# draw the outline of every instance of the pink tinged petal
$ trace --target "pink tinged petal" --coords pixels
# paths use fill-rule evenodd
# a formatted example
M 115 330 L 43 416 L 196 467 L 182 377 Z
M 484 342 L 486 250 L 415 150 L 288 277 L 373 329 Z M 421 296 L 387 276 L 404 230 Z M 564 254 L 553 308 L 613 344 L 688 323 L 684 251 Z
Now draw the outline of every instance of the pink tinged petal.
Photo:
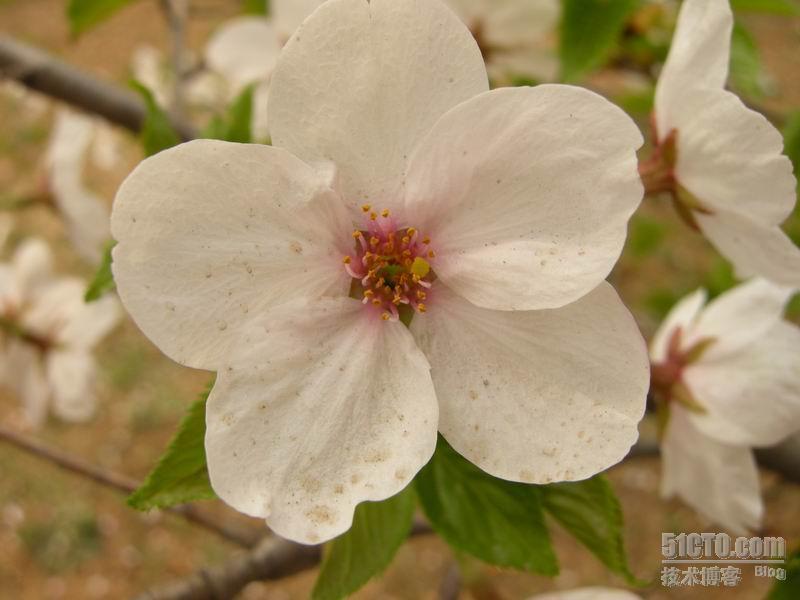
M 732 534 L 742 535 L 759 528 L 763 512 L 757 469 L 752 451 L 747 447 L 722 444 L 706 436 L 694 427 L 685 409 L 673 403 L 670 413 L 670 418 L 662 444 L 662 497 L 668 498 L 676 495 L 709 521 L 719 524 Z
M 222 368 L 208 402 L 206 445 L 212 487 L 223 500 L 241 512 L 264 518 L 277 534 L 304 543 L 318 543 L 335 537 L 350 528 L 355 507 L 361 501 L 385 499 L 403 489 L 432 455 L 436 442 L 438 408 L 427 361 L 401 323 L 386 323 L 370 317 L 357 300 L 342 298 L 308 303 L 291 303 L 265 315 L 262 326 L 254 327 L 242 342 L 241 351 L 232 354 L 230 366 Z
M 760 277 L 770 280 L 777 285 L 796 288 L 800 287 L 800 250 L 778 226 L 766 226 L 732 212 L 719 212 L 712 215 L 694 214 L 702 231 L 716 249 L 733 264 L 737 275 L 741 278 Z
M 253 82 L 266 80 L 271 73 L 281 49 L 274 27 L 266 17 L 242 16 L 225 22 L 211 37 L 205 49 L 205 60 L 210 68 L 229 80 L 235 89 L 240 89 Z
M 783 138 L 779 131 L 761 114 L 746 107 L 735 94 L 721 89 L 690 89 L 682 92 L 680 108 L 672 127 L 677 129 L 677 152 L 676 175 L 678 180 L 701 204 L 712 212 L 732 212 L 765 226 L 779 225 L 791 212 L 796 202 L 796 183 L 790 159 L 783 154 Z
M 665 137 L 676 124 L 677 116 L 674 111 L 682 112 L 687 92 L 700 87 L 722 89 L 727 78 L 730 53 L 730 43 L 733 24 L 733 17 L 728 0 L 685 0 L 682 5 L 667 60 L 660 74 L 655 99 L 657 125 L 660 138 Z
M 438 253 L 434 268 L 444 284 L 476 305 L 501 310 L 526 310 L 559 307 L 579 299 L 603 281 L 615 263 L 625 242 L 628 219 L 641 200 L 643 191 L 637 168 L 636 150 L 643 141 L 637 127 L 627 115 L 600 96 L 580 88 L 561 85 L 541 85 L 534 88 L 504 88 L 485 93 L 459 105 L 439 120 L 414 153 L 406 180 L 406 212 L 414 217 L 414 226 L 430 234 Z
M 739 352 L 715 359 L 702 360 L 686 369 L 685 378 L 687 385 L 706 412 L 689 415 L 696 427 L 719 442 L 750 446 L 769 446 L 800 430 L 800 328 L 787 322 L 778 321 L 757 339 L 742 347 Z M 740 327 L 748 327 L 745 321 Z
M 609 284 L 603 283 L 584 298 L 559 309 L 513 312 L 487 310 L 470 304 L 442 286 L 436 289 L 436 308 L 414 318 L 410 328 L 430 362 L 440 408 L 440 431 L 458 452 L 490 474 L 504 479 L 533 483 L 584 479 L 622 460 L 638 436 L 637 425 L 643 414 L 649 381 L 649 367 L 644 342 L 633 319 Z
M 781 322 L 786 304 L 793 294 L 793 289 L 777 286 L 763 279 L 753 279 L 726 292 L 709 303 L 696 320 L 693 328 L 687 330 L 683 340 L 685 348 L 689 348 L 701 340 L 711 338 L 716 341 L 703 353 L 702 358 L 704 362 L 736 352 L 755 342 L 771 329 Z
M 240 328 L 272 305 L 326 293 L 347 294 L 349 281 L 340 260 L 350 249 L 350 223 L 346 220 L 339 197 L 326 186 L 314 169 L 282 150 L 268 146 L 236 144 L 201 139 L 167 150 L 142 162 L 119 189 L 112 216 L 112 233 L 119 243 L 113 251 L 113 270 L 121 300 L 140 328 L 166 355 L 188 366 L 217 370 L 233 347 L 240 343 Z
M 667 357 L 670 342 L 674 333 L 677 328 L 681 328 L 683 340 L 691 330 L 696 319 L 707 299 L 707 294 L 705 290 L 699 289 L 686 296 L 674 305 L 656 332 L 650 344 L 650 357 L 652 362 L 656 363 L 664 361 Z
M 93 415 L 96 405 L 96 398 L 93 388 L 96 372 L 94 359 L 88 352 L 82 351 L 56 350 L 48 354 L 46 360 L 46 371 L 49 384 L 52 390 L 53 400 L 53 412 L 60 418 L 66 421 L 75 422 L 85 421 Z
M 407 161 L 417 143 L 443 113 L 459 103 L 488 89 L 487 77 L 479 49 L 466 27 L 441 2 L 428 0 L 329 0 L 304 22 L 284 48 L 272 78 L 269 101 L 272 142 L 310 162 L 331 161 L 338 165 L 341 192 L 353 205 L 368 201 L 377 207 L 395 209 L 402 197 L 400 188 Z

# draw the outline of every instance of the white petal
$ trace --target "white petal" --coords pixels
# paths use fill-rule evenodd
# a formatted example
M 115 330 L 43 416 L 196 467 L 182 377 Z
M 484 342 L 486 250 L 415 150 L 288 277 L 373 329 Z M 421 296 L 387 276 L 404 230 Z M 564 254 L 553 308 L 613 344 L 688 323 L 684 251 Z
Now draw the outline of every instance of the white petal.
M 703 353 L 703 361 L 710 360 L 739 350 L 764 336 L 766 332 L 781 321 L 786 304 L 794 292 L 791 289 L 777 286 L 763 279 L 753 279 L 726 292 L 709 303 L 696 320 L 693 328 L 687 331 L 683 341 L 687 348 L 702 339 L 712 338 L 717 341 Z
M 263 141 L 269 139 L 268 116 L 269 83 L 263 82 L 254 88 L 253 102 L 253 109 L 251 119 L 251 130 L 254 141 Z
M 561 591 L 555 591 L 533 596 L 528 600 L 641 600 L 641 597 L 627 590 L 602 587 L 586 587 L 576 589 Z
M 739 98 L 730 92 L 719 89 L 686 90 L 682 95 L 680 111 L 673 126 L 678 129 L 676 175 L 679 182 L 703 205 L 713 212 L 733 212 L 764 225 L 778 225 L 791 213 L 796 201 L 796 184 L 791 161 L 783 153 L 783 139 L 780 133 L 763 115 L 746 107 Z
M 440 431 L 457 451 L 491 475 L 509 480 L 536 483 L 584 479 L 620 461 L 638 437 L 637 425 L 643 413 L 650 379 L 645 344 L 632 317 L 609 284 L 603 283 L 581 300 L 558 309 L 514 312 L 488 310 L 473 306 L 442 286 L 432 289 L 429 312 L 415 316 L 410 327 L 431 364 L 433 378 L 440 406 Z
M 95 373 L 95 363 L 93 358 L 89 353 L 81 351 L 70 351 L 56 350 L 47 355 L 46 367 L 47 377 L 53 393 L 53 412 L 64 421 L 77 422 L 85 421 L 93 415 L 96 403 L 96 399 L 93 388 Z
M 626 237 L 628 219 L 641 200 L 643 191 L 637 170 L 636 150 L 643 142 L 637 126 L 624 112 L 596 94 L 580 88 L 561 85 L 542 85 L 532 88 L 500 88 L 474 98 L 449 111 L 428 134 L 413 155 L 406 181 L 406 214 L 414 216 L 411 224 L 430 236 L 438 256 L 433 268 L 446 285 L 479 306 L 504 310 L 525 310 L 560 307 L 583 296 L 605 279 L 619 256 Z
M 113 251 L 113 270 L 120 297 L 140 328 L 171 358 L 192 367 L 216 369 L 239 337 L 238 328 L 270 305 L 335 290 L 346 295 L 350 281 L 341 265 L 342 256 L 352 251 L 351 224 L 343 219 L 341 200 L 321 181 L 316 171 L 284 151 L 269 146 L 237 144 L 200 139 L 172 148 L 144 161 L 123 184 L 118 193 L 112 214 L 112 233 L 119 243 Z
M 708 412 L 702 414 L 691 413 L 691 417 L 696 427 L 719 442 L 750 446 L 767 446 L 775 444 L 800 429 L 800 330 L 797 326 L 780 320 L 763 333 L 760 338 L 741 348 L 739 352 L 715 359 L 704 359 L 688 367 L 684 375 L 687 385 L 695 398 Z M 739 326 L 744 329 L 749 325 L 745 322 Z
M 270 15 L 274 22 L 281 44 L 285 43 L 305 19 L 317 9 L 320 5 L 324 3 L 324 0 L 270 0 Z
M 158 49 L 149 45 L 141 45 L 134 49 L 131 60 L 131 67 L 134 79 L 143 84 L 152 92 L 159 106 L 165 107 L 170 104 L 172 93 L 170 79 L 164 64 L 164 57 Z
M 738 278 L 761 277 L 781 286 L 800 288 L 800 251 L 786 234 L 777 226 L 765 226 L 745 217 L 729 212 L 719 211 L 712 215 L 695 214 L 695 218 L 704 234 L 719 252 L 733 264 Z
M 253 516 L 266 517 L 268 525 L 279 535 L 304 543 L 318 543 L 332 538 L 350 528 L 355 507 L 360 501 L 385 499 L 403 489 L 431 456 L 435 448 L 438 410 L 427 362 L 402 323 L 385 323 L 371 316 L 358 301 L 344 298 L 311 304 L 293 303 L 265 316 L 263 326 L 253 329 L 243 342 L 249 352 L 232 355 L 232 362 L 247 361 L 221 370 L 208 402 L 206 445 L 211 482 L 218 495 L 235 509 Z
M 663 362 L 667 358 L 668 347 L 674 331 L 680 327 L 683 333 L 682 339 L 690 332 L 695 321 L 707 298 L 706 290 L 700 289 L 686 296 L 673 306 L 653 337 L 650 346 L 650 356 L 653 363 Z
M 478 47 L 464 25 L 441 2 L 424 0 L 329 0 L 302 24 L 284 48 L 271 81 L 269 126 L 273 142 L 310 162 L 333 161 L 339 169 L 342 194 L 353 204 L 368 200 L 380 207 L 394 208 L 400 197 L 400 186 L 407 160 L 418 141 L 444 112 L 462 101 L 488 89 L 486 73 Z
M 50 395 L 50 389 L 44 371 L 41 354 L 31 345 L 15 340 L 9 340 L 6 346 L 3 358 L 6 372 L 5 384 L 15 393 L 23 405 L 23 412 L 28 422 L 35 427 L 41 426 L 45 422 Z
M 686 410 L 673 403 L 668 425 L 662 444 L 662 496 L 666 498 L 677 495 L 705 518 L 724 527 L 732 534 L 742 535 L 759 528 L 763 512 L 757 469 L 752 452 L 748 447 L 721 444 L 704 435 L 692 425 Z
M 728 0 L 685 0 L 682 5 L 667 60 L 660 74 L 656 92 L 656 118 L 660 138 L 666 135 L 676 126 L 672 110 L 680 111 L 688 91 L 701 87 L 722 89 L 727 78 L 730 52 L 730 43 L 733 24 L 733 17 Z
M 44 240 L 37 238 L 27 238 L 16 249 L 12 259 L 14 293 L 14 301 L 18 302 L 27 300 L 29 296 L 48 281 L 52 274 L 52 263 L 53 259 L 51 250 Z
M 253 82 L 266 80 L 272 72 L 280 50 L 280 46 L 275 30 L 267 18 L 252 16 L 242 16 L 226 22 L 213 34 L 205 49 L 205 60 L 210 68 L 226 77 L 232 84 L 235 89 L 240 89 Z

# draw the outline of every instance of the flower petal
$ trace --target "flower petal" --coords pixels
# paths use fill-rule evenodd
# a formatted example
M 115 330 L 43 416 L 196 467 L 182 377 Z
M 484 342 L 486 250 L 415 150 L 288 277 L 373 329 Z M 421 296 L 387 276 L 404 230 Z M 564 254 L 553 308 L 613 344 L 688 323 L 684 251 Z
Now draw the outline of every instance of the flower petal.
M 175 361 L 198 368 L 216 369 L 239 338 L 238 328 L 269 306 L 310 295 L 314 296 L 335 289 L 346 296 L 349 280 L 341 265 L 341 256 L 351 250 L 350 223 L 346 220 L 340 200 L 324 183 L 317 171 L 284 151 L 269 146 L 236 144 L 200 139 L 167 150 L 142 162 L 119 189 L 112 215 L 112 233 L 119 243 L 113 251 L 113 272 L 122 301 L 144 333 Z
M 289 38 L 306 18 L 314 12 L 325 0 L 270 0 L 270 15 L 274 21 L 274 25 L 277 31 L 281 44 L 285 44 Z
M 318 543 L 332 538 L 349 529 L 356 503 L 384 499 L 403 489 L 430 458 L 435 448 L 438 410 L 427 362 L 404 325 L 377 320 L 356 300 L 341 298 L 311 303 L 292 303 L 265 315 L 264 327 L 254 328 L 231 359 L 236 364 L 222 369 L 208 401 L 206 446 L 211 484 L 219 496 L 238 511 L 266 518 L 269 526 L 279 535 L 304 543 Z
M 653 363 L 663 362 L 667 357 L 668 348 L 673 334 L 677 328 L 681 328 L 684 338 L 686 334 L 690 332 L 695 321 L 707 298 L 707 292 L 703 289 L 699 289 L 686 296 L 673 306 L 653 337 L 650 346 L 650 356 Z
M 40 354 L 37 349 L 30 345 L 17 340 L 8 340 L 3 356 L 5 385 L 14 392 L 23 405 L 23 412 L 28 422 L 35 427 L 41 426 L 45 422 L 50 396 L 50 389 L 45 374 Z
M 778 321 L 757 339 L 742 347 L 739 352 L 712 360 L 704 359 L 688 367 L 684 375 L 689 388 L 698 402 L 706 409 L 705 413 L 690 414 L 696 427 L 719 442 L 747 446 L 769 446 L 777 443 L 800 428 L 800 328 L 787 322 Z M 746 328 L 748 323 L 741 323 L 740 328 Z
M 655 99 L 657 124 L 659 137 L 663 139 L 676 124 L 677 117 L 671 111 L 682 111 L 686 93 L 699 87 L 722 89 L 727 78 L 730 53 L 730 44 L 733 25 L 733 16 L 727 0 L 685 0 L 682 5 L 666 62 L 659 76 Z
M 757 469 L 752 452 L 749 448 L 722 444 L 704 435 L 694 427 L 686 411 L 678 405 L 672 404 L 670 412 L 670 418 L 662 444 L 662 496 L 666 498 L 677 495 L 705 518 L 724 527 L 733 534 L 742 535 L 759 528 L 763 512 Z
M 757 276 L 767 279 L 778 285 L 796 288 L 800 288 L 800 250 L 778 226 L 766 226 L 732 212 L 720 211 L 712 215 L 694 214 L 703 233 L 720 253 L 734 265 L 737 276 L 747 278 Z
M 419 139 L 429 130 L 437 119 L 456 104 L 488 89 L 487 76 L 478 47 L 464 25 L 441 2 L 421 0 L 329 0 L 308 18 L 285 46 L 272 78 L 269 101 L 270 119 L 269 127 L 274 145 L 283 147 L 311 163 L 331 161 L 338 166 L 342 193 L 351 204 L 368 200 L 383 208 L 394 208 L 401 197 L 400 187 L 407 160 Z
M 463 103 L 446 114 L 427 135 L 413 155 L 406 180 L 406 213 L 414 216 L 413 225 L 431 236 L 438 256 L 433 268 L 446 285 L 476 305 L 501 310 L 525 310 L 560 307 L 581 297 L 604 281 L 619 256 L 626 237 L 628 219 L 641 200 L 643 191 L 637 170 L 636 150 L 643 141 L 638 129 L 628 115 L 598 95 L 575 86 L 541 85 L 534 88 L 499 88 Z
M 269 20 L 263 17 L 251 16 L 242 16 L 228 21 L 213 34 L 205 48 L 205 59 L 209 67 L 216 72 L 221 74 L 232 83 L 234 90 L 240 89 L 253 82 L 266 80 L 272 72 L 280 50 L 280 46 L 275 30 Z
M 547 592 L 543 594 L 538 594 L 528 599 L 530 600 L 641 600 L 641 597 L 627 590 L 621 589 L 593 586 L 568 590 Z
M 796 182 L 791 161 L 783 153 L 783 138 L 779 131 L 761 114 L 746 107 L 735 94 L 721 89 L 692 89 L 682 92 L 680 110 L 671 126 L 677 129 L 677 152 L 676 175 L 679 182 L 704 206 L 714 212 L 733 212 L 766 226 L 780 224 L 791 213 L 796 201 Z
M 11 295 L 14 302 L 24 302 L 43 285 L 47 283 L 52 274 L 53 259 L 51 249 L 44 240 L 37 238 L 27 238 L 15 250 L 12 260 L 12 286 Z
M 89 353 L 84 351 L 69 351 L 57 350 L 47 354 L 46 367 L 47 378 L 53 393 L 53 412 L 64 421 L 75 422 L 85 421 L 91 417 L 95 411 L 96 399 L 93 388 L 95 373 L 95 361 Z
M 709 303 L 696 320 L 693 328 L 689 329 L 683 341 L 686 348 L 690 347 L 702 339 L 712 338 L 716 340 L 703 354 L 703 360 L 709 360 L 739 351 L 762 337 L 782 319 L 786 304 L 793 294 L 793 289 L 776 286 L 763 279 L 753 279 L 726 292 Z
M 428 313 L 415 316 L 410 328 L 430 362 L 440 407 L 440 431 L 457 451 L 494 477 L 532 483 L 584 479 L 620 461 L 638 437 L 637 425 L 644 411 L 650 373 L 644 342 L 632 317 L 609 284 L 603 283 L 581 300 L 558 309 L 516 312 L 486 310 L 470 304 L 442 286 L 431 290 L 432 302 Z

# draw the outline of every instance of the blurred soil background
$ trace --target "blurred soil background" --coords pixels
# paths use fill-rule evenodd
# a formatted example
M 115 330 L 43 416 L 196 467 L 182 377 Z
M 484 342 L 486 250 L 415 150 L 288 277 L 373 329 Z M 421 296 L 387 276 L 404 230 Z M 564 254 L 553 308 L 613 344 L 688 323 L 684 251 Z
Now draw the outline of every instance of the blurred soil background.
M 149 588 L 189 574 L 201 567 L 218 564 L 238 549 L 214 535 L 167 513 L 141 514 L 127 507 L 121 494 L 67 472 L 0 443 L 0 600 L 131 598 Z M 45 442 L 106 468 L 141 480 L 164 449 L 184 411 L 209 382 L 210 374 L 181 367 L 164 358 L 127 319 L 99 348 L 99 410 L 92 422 L 76 425 L 50 420 L 36 435 Z M 632 222 L 629 243 L 612 279 L 648 337 L 675 299 L 703 284 L 716 294 L 731 283 L 731 271 L 703 239 L 678 220 L 667 200 L 647 200 Z M 69 37 L 64 0 L 0 0 L 0 30 L 51 52 L 97 76 L 124 84 L 130 74 L 130 58 L 135 48 L 146 42 L 168 53 L 169 39 L 164 19 L 155 0 L 138 1 L 79 39 Z M 679 503 L 659 499 L 659 461 L 655 456 L 628 459 L 609 472 L 625 511 L 627 548 L 634 574 L 654 583 L 638 592 L 645 598 L 763 598 L 772 583 L 744 568 L 743 581 L 737 588 L 662 588 L 659 582 L 661 531 L 718 531 Z M 480 600 L 521 599 L 542 591 L 592 585 L 625 586 L 590 554 L 554 525 L 556 546 L 563 572 L 554 579 L 470 564 L 462 597 Z M 0 94 L 0 196 L 5 200 L 34 197 L 44 190 L 43 152 L 48 138 L 53 107 L 42 115 L 30 114 L 24 101 Z M 784 115 L 800 106 L 800 19 L 749 14 L 743 19 L 758 42 L 765 68 L 775 83 L 774 94 L 759 103 L 773 114 Z M 383 577 L 372 582 L 354 597 L 361 599 L 436 599 L 440 583 L 454 559 L 444 543 L 430 535 L 407 542 Z M 766 514 L 764 535 L 784 536 L 790 549 L 800 544 L 800 488 L 765 470 L 762 475 Z M 43 205 L 15 213 L 16 226 L 9 246 L 24 235 L 45 236 L 53 246 L 61 271 L 91 276 L 93 270 L 74 255 L 61 220 Z M 215 25 L 241 12 L 239 1 L 195 0 L 189 30 L 189 46 L 198 53 Z M 113 172 L 87 171 L 87 182 L 110 203 L 118 185 L 141 157 L 135 138 L 120 130 L 125 141 L 122 164 Z M 308 598 L 316 572 L 310 571 L 279 582 L 250 584 L 242 597 L 281 600 Z M 262 532 L 263 523 L 238 515 L 215 500 L 197 506 L 221 521 Z M 0 391 L 0 422 L 21 430 L 26 428 L 18 399 Z M 609 94 L 616 78 L 601 73 L 588 83 Z M 797 213 L 788 226 L 796 242 L 800 236 L 800 220 Z M 641 126 L 647 128 L 647 114 L 639 114 Z M 791 313 L 796 320 L 800 310 L 795 304 Z

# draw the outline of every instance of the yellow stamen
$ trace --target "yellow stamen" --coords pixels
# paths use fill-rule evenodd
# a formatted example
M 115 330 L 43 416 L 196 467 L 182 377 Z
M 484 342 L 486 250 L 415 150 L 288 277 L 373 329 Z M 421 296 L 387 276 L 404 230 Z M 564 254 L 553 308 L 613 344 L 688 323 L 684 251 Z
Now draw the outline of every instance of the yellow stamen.
M 389 209 L 383 209 L 382 213 L 381 211 L 381 216 L 385 218 L 388 218 L 390 214 L 390 213 Z
M 428 245 L 430 242 L 430 238 L 427 236 L 425 236 L 422 241 L 423 244 Z
M 374 291 L 370 289 L 363 291 L 363 296 L 367 298 L 374 296 Z
M 432 250 L 431 249 L 428 253 L 428 258 L 434 258 L 436 255 L 434 251 Z
M 382 302 L 378 299 L 376 298 L 372 300 L 372 304 L 375 306 L 381 306 Z
M 371 212 L 370 215 L 370 220 L 374 220 L 373 221 L 377 219 L 377 214 L 375 212 Z
M 351 257 L 349 256 L 345 256 L 343 259 L 343 263 L 346 264 L 350 264 L 351 262 Z
M 362 237 L 362 233 L 359 231 L 357 230 L 352 233 L 352 237 L 356 239 Z
M 418 303 L 417 308 L 420 313 L 425 313 L 427 309 L 426 308 L 425 304 L 421 303 Z
M 380 241 L 378 238 L 373 236 L 373 237 L 370 238 L 370 246 L 372 246 L 374 247 L 378 245 Z
M 390 319 L 390 315 L 388 312 L 384 312 L 381 316 L 382 320 L 387 321 Z
M 363 204 L 361 207 L 362 211 L 365 213 L 369 212 L 371 208 L 371 205 L 369 204 Z
M 409 227 L 406 232 L 406 234 L 409 238 L 413 236 L 416 232 L 416 229 L 413 227 Z
M 424 259 L 420 257 L 416 257 L 411 265 L 410 270 L 415 277 L 415 282 L 419 281 L 419 279 L 424 278 L 430 271 L 430 264 Z

